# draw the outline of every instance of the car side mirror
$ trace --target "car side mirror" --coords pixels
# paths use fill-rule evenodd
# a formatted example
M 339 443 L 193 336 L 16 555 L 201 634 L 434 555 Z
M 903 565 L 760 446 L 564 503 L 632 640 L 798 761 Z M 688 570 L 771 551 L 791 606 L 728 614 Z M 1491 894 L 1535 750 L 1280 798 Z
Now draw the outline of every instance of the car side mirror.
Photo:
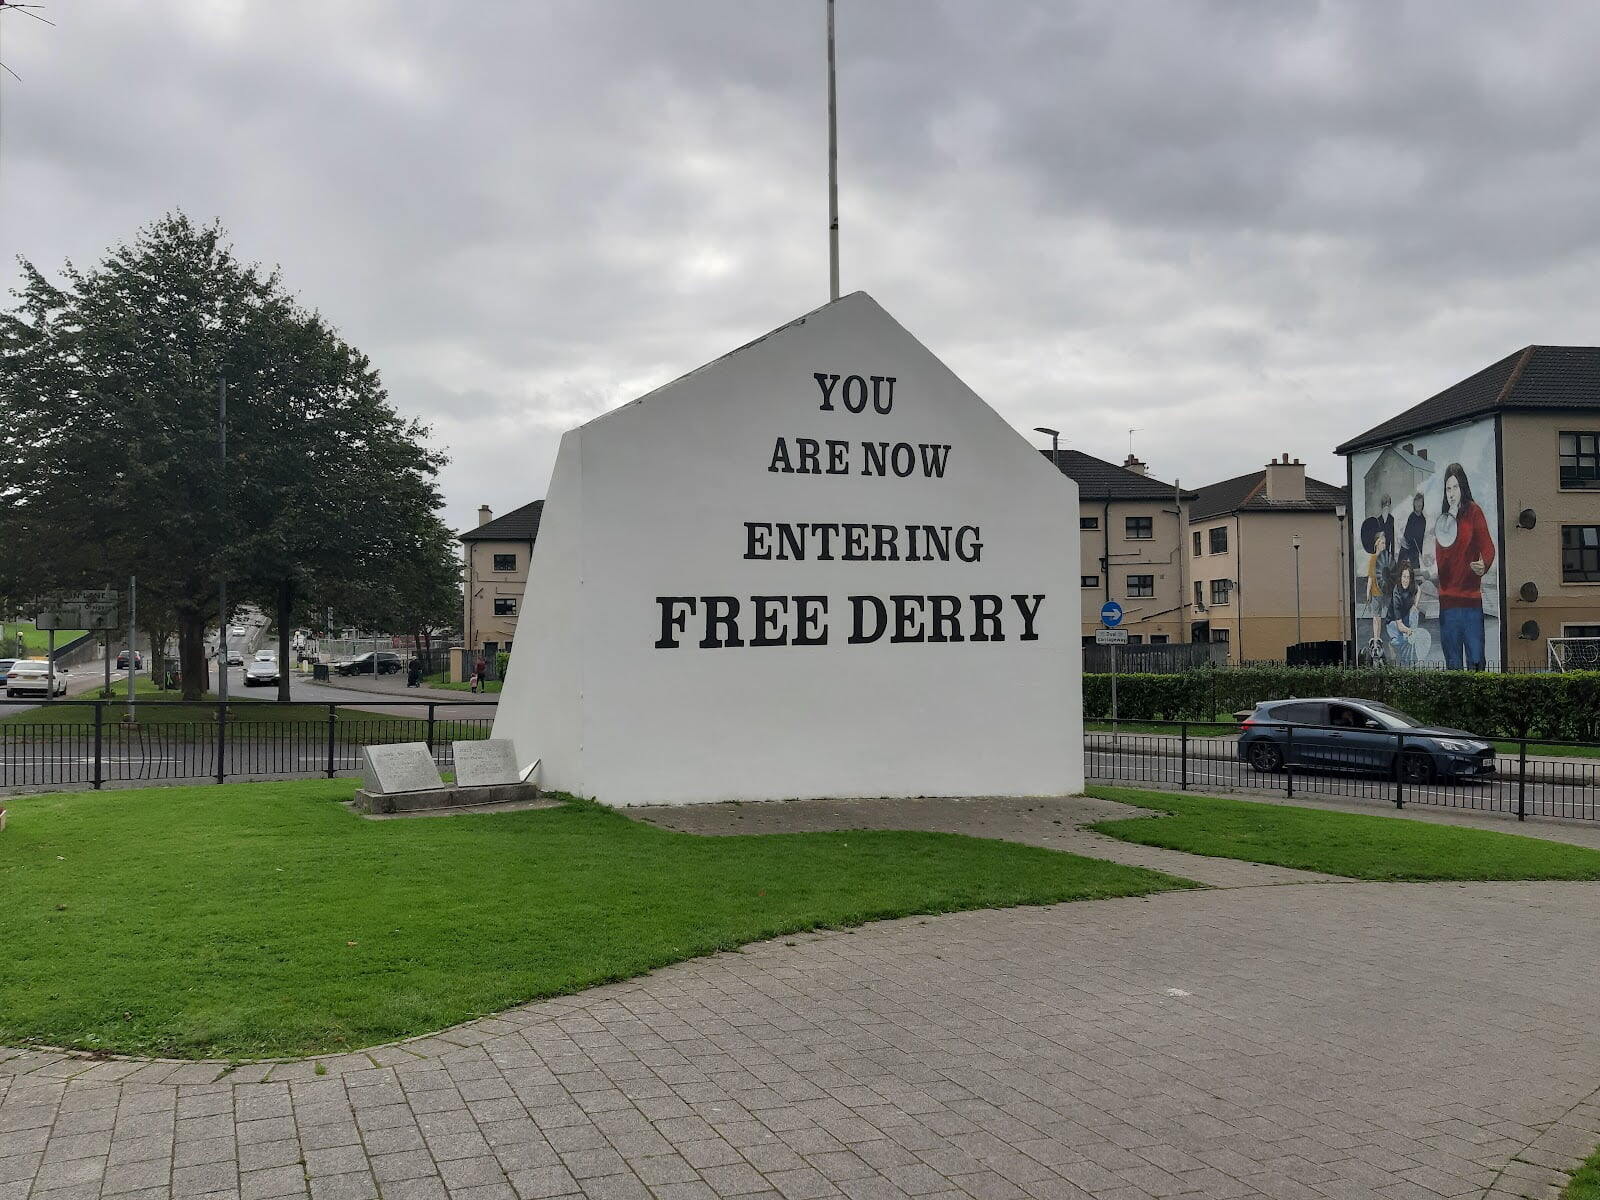
M 1364 723 L 1364 727 L 1368 729 L 1377 730 L 1381 729 L 1382 727 L 1380 723 L 1374 719 L 1368 718 Z

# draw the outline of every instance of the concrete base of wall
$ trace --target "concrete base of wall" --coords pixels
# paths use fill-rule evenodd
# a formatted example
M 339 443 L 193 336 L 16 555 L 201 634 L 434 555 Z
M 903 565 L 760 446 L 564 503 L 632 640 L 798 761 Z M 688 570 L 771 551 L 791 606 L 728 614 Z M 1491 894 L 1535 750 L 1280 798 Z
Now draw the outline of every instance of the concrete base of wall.
M 540 800 L 539 787 L 529 783 L 444 788 L 402 793 L 373 793 L 365 789 L 357 789 L 355 804 L 360 812 L 378 815 L 492 805 L 520 804 Z

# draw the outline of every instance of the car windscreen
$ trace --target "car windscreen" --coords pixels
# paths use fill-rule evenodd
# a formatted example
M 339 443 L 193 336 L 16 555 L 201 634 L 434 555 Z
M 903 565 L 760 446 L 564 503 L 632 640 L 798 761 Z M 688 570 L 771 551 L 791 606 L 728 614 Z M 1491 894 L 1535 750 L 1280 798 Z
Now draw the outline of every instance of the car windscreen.
M 1364 707 L 1391 729 L 1404 729 L 1421 727 L 1423 723 L 1414 719 L 1403 713 L 1388 706 L 1372 702 L 1364 702 Z

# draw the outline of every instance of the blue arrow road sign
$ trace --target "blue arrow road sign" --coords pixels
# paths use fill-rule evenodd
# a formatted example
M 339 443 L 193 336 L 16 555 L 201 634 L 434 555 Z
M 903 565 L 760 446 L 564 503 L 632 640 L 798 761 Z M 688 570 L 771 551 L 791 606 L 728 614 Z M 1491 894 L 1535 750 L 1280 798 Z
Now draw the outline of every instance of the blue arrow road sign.
M 1107 601 L 1100 610 L 1100 617 L 1103 624 L 1108 627 L 1117 627 L 1123 619 L 1123 608 L 1114 601 Z

